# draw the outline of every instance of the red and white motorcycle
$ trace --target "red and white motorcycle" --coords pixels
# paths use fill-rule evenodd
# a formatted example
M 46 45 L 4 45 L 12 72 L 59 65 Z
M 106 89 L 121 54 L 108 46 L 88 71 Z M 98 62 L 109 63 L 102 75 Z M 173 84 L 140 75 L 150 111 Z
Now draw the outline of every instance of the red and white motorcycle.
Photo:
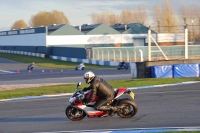
M 75 91 L 69 100 L 70 104 L 66 109 L 65 113 L 68 118 L 73 121 L 78 121 L 82 120 L 86 116 L 90 118 L 99 117 L 104 117 L 109 116 L 109 111 L 102 111 L 96 110 L 93 108 L 93 104 L 100 98 L 98 96 L 94 97 L 96 98 L 88 104 L 87 105 L 83 102 L 88 96 L 92 92 L 88 91 L 84 92 L 82 91 L 78 88 L 81 84 L 81 82 L 78 82 L 77 87 Z M 115 97 L 113 100 L 110 104 L 110 105 L 118 107 L 118 109 L 116 112 L 117 115 L 123 118 L 128 118 L 132 117 L 136 114 L 138 110 L 138 106 L 137 105 L 133 100 L 135 98 L 135 94 L 130 90 L 126 88 L 120 88 L 114 91 L 116 92 Z M 125 98 L 119 99 L 119 97 L 126 93 L 128 93 L 132 99 L 128 98 Z

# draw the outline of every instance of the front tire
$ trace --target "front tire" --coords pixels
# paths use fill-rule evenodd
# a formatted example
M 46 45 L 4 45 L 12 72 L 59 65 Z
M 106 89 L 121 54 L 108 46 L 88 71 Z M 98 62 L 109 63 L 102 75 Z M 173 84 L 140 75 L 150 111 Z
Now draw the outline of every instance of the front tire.
M 135 116 L 138 110 L 138 108 L 137 104 L 133 101 L 129 99 L 124 99 L 126 100 L 121 100 L 117 105 L 122 107 L 121 112 L 116 115 L 120 116 L 122 118 L 130 118 L 134 116 L 134 114 Z
M 78 109 L 71 106 L 68 106 L 66 109 L 65 113 L 68 118 L 73 121 L 79 121 L 85 118 L 86 114 L 83 110 Z
M 117 70 L 120 70 L 120 67 L 118 65 Z

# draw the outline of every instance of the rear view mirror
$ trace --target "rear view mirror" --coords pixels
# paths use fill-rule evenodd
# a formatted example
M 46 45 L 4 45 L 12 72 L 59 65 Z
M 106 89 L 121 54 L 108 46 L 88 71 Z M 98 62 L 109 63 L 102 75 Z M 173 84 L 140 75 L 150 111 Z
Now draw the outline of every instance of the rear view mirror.
M 81 82 L 78 82 L 77 85 L 77 87 L 81 85 Z

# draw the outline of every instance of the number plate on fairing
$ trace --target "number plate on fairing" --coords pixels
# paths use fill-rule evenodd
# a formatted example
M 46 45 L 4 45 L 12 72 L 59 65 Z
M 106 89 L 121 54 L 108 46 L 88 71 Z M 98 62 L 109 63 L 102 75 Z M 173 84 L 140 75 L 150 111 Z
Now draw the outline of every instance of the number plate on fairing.
M 132 99 L 135 99 L 135 95 L 131 90 L 129 94 Z

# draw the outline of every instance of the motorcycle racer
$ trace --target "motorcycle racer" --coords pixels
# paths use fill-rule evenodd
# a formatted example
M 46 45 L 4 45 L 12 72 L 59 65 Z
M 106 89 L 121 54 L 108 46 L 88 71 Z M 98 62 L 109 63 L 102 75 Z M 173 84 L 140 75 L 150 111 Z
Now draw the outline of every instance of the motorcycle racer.
M 117 107 L 114 107 L 108 104 L 114 99 L 115 93 L 114 88 L 110 85 L 103 79 L 95 75 L 92 71 L 89 71 L 84 74 L 84 78 L 86 82 L 86 83 L 90 84 L 90 86 L 86 88 L 83 89 L 83 91 L 91 90 L 91 93 L 89 97 L 86 101 L 86 103 L 90 103 L 95 97 L 97 95 L 101 98 L 94 104 L 94 108 L 97 110 L 106 111 L 110 111 L 110 115 L 112 116 L 117 109 Z

